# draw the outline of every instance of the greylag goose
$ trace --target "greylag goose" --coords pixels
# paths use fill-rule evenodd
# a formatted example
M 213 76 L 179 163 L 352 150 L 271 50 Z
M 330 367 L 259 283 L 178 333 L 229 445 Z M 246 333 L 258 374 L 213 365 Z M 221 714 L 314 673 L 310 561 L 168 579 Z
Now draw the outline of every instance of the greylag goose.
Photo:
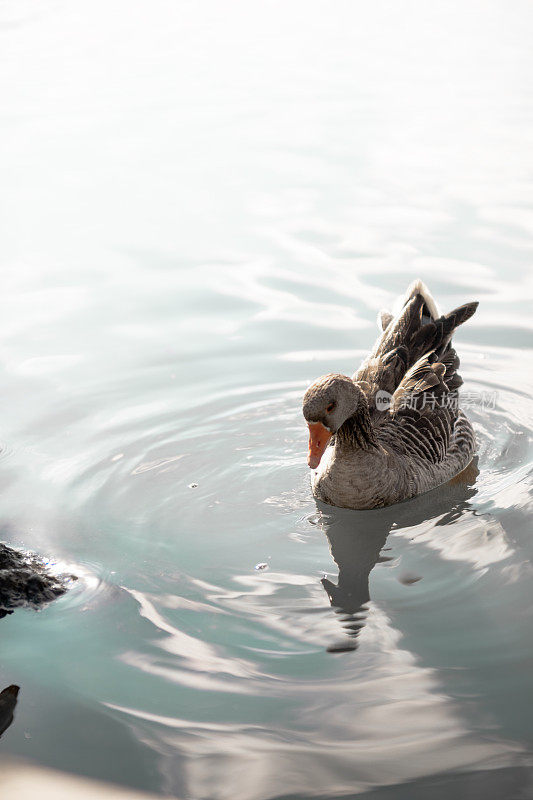
M 457 371 L 460 361 L 450 342 L 455 329 L 474 314 L 478 303 L 470 302 L 441 317 L 433 298 L 423 282 L 417 279 L 409 288 L 398 313 L 380 312 L 379 321 L 382 332 L 369 355 L 352 378 L 341 374 L 329 374 L 318 379 L 306 391 L 303 402 L 303 413 L 309 427 L 309 466 L 313 469 L 312 488 L 316 498 L 331 505 L 354 509 L 373 509 L 401 502 L 445 483 L 467 467 L 474 455 L 475 439 L 473 429 L 465 414 L 458 408 L 458 388 L 463 383 Z

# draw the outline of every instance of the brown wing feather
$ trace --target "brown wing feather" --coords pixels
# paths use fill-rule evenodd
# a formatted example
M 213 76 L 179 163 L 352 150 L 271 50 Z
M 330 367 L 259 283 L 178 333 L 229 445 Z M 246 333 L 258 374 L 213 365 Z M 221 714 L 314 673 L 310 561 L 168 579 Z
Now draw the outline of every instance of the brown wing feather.
M 446 357 L 454 330 L 472 316 L 478 306 L 477 302 L 468 303 L 436 319 L 432 317 L 424 297 L 420 294 L 416 294 L 407 301 L 399 315 L 391 321 L 383 333 L 378 339 L 371 353 L 353 377 L 354 381 L 364 381 L 370 386 L 368 396 L 372 406 L 373 397 L 378 390 L 383 390 L 392 394 L 400 384 L 406 374 L 422 357 L 431 352 L 445 364 L 448 382 L 454 372 L 453 359 Z M 457 376 L 455 389 L 462 383 L 461 379 Z
M 384 418 L 377 435 L 380 442 L 406 455 L 413 456 L 438 464 L 445 459 L 458 417 L 458 400 L 457 389 L 461 380 L 456 371 L 459 365 L 459 359 L 453 348 L 448 348 L 445 354 L 439 359 L 434 351 L 422 357 L 408 370 L 393 395 L 390 410 Z

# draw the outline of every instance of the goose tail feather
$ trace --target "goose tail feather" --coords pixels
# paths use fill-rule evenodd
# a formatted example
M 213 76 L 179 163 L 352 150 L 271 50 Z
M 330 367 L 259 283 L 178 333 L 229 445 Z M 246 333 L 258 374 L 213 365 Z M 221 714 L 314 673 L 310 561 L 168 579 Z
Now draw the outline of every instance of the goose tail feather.
M 418 295 L 420 295 L 424 300 L 428 315 L 433 321 L 441 315 L 437 304 L 429 289 L 421 279 L 416 279 L 411 282 L 404 295 L 400 300 L 400 310 L 405 307 L 410 300 Z

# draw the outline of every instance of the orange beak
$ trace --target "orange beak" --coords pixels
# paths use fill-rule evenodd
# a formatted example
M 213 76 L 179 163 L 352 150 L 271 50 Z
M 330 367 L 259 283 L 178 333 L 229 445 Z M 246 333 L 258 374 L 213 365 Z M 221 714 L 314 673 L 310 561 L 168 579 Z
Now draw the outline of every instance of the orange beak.
M 322 456 L 331 437 L 332 433 L 320 422 L 308 423 L 309 431 L 309 445 L 308 464 L 310 468 L 315 469 L 318 467 Z

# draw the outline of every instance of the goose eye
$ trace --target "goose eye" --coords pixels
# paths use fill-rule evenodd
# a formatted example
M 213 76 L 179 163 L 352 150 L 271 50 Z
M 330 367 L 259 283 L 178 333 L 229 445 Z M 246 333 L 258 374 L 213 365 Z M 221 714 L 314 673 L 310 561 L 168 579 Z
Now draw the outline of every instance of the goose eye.
M 335 403 L 333 402 L 326 407 L 326 411 L 327 413 L 331 413 L 335 407 Z

